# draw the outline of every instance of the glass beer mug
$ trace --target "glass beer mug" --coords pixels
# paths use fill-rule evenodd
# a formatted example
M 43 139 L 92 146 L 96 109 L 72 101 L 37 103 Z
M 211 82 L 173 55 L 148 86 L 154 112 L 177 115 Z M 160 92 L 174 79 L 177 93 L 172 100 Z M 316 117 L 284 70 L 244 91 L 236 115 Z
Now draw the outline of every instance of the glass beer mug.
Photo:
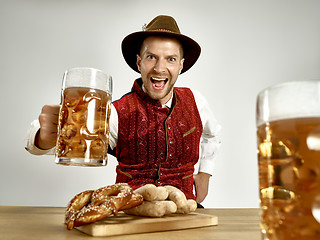
M 65 72 L 63 78 L 61 94 L 61 104 L 59 116 L 58 133 L 56 148 L 56 163 L 66 165 L 91 166 L 105 166 L 107 163 L 107 155 L 109 135 L 109 121 L 112 96 L 112 80 L 111 76 L 99 70 L 92 68 L 72 68 Z
M 262 239 L 275 240 L 311 240 L 320 239 L 320 81 L 299 81 L 297 82 L 289 82 L 276 85 L 262 91 L 257 98 L 257 109 L 256 113 L 260 194 L 261 218 L 261 225 Z

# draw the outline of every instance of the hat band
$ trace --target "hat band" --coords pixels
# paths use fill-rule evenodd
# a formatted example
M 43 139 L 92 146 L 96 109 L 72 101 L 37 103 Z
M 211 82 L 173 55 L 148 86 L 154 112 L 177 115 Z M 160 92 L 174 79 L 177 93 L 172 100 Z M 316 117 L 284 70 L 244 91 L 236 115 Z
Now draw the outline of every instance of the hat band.
M 167 29 L 161 29 L 147 30 L 146 29 L 143 31 L 148 32 L 157 32 L 155 31 L 165 32 L 176 33 L 174 34 L 178 33 Z
M 177 33 L 170 30 L 164 29 L 156 29 L 154 30 L 148 30 L 151 31 L 162 31 L 166 32 Z

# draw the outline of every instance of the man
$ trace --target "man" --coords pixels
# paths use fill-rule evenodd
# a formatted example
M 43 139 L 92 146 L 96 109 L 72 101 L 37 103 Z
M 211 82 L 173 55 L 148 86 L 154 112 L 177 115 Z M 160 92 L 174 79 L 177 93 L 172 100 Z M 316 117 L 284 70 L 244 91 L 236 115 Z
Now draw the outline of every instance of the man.
M 134 70 L 141 73 L 141 77 L 135 81 L 131 91 L 112 104 L 110 124 L 109 152 L 115 156 L 118 161 L 116 182 L 128 182 L 134 189 L 148 183 L 152 183 L 159 186 L 166 185 L 176 186 L 184 192 L 187 198 L 195 199 L 200 204 L 208 194 L 209 179 L 213 170 L 213 161 L 220 143 L 218 135 L 221 127 L 215 119 L 206 101 L 200 93 L 186 88 L 174 88 L 175 84 L 179 75 L 192 67 L 200 55 L 200 47 L 193 39 L 181 34 L 176 22 L 172 17 L 160 15 L 151 21 L 143 31 L 132 33 L 125 38 L 122 43 L 122 53 L 129 66 Z M 42 154 L 53 148 L 56 142 L 59 106 L 50 106 L 46 105 L 43 108 L 38 121 L 34 122 L 26 138 L 26 149 L 35 154 Z M 199 172 L 194 175 L 194 167 L 199 161 Z M 195 185 L 196 195 L 192 192 Z

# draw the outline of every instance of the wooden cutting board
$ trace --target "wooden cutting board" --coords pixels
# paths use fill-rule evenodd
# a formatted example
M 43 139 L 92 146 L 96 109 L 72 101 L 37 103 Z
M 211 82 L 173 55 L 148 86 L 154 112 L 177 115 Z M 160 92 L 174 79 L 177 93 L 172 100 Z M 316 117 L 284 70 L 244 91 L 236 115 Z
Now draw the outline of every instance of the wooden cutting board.
M 218 217 L 212 215 L 200 214 L 195 212 L 188 214 L 174 214 L 166 216 L 159 218 L 155 218 L 132 216 L 121 212 L 116 216 L 111 216 L 104 219 L 95 223 L 78 227 L 76 229 L 89 235 L 94 236 L 105 236 L 120 235 L 142 233 L 163 231 L 184 229 L 218 225 Z

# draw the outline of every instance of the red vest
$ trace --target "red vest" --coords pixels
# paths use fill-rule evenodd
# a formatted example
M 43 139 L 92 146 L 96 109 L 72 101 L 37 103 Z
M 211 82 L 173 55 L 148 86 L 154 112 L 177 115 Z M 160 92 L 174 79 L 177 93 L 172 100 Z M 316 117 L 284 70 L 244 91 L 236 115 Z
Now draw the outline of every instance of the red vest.
M 172 109 L 162 108 L 160 102 L 152 99 L 140 89 L 142 82 L 139 78 L 134 84 L 131 92 L 121 98 L 113 103 L 117 111 L 119 120 L 118 131 L 118 140 L 116 150 L 116 156 L 119 163 L 116 169 L 117 173 L 117 182 L 126 182 L 134 189 L 148 183 L 152 183 L 158 186 L 169 185 L 175 186 L 184 192 L 187 198 L 195 199 L 193 192 L 193 178 L 194 166 L 198 160 L 199 156 L 199 145 L 202 132 L 202 124 L 198 110 L 191 90 L 187 88 L 174 88 L 174 95 Z

